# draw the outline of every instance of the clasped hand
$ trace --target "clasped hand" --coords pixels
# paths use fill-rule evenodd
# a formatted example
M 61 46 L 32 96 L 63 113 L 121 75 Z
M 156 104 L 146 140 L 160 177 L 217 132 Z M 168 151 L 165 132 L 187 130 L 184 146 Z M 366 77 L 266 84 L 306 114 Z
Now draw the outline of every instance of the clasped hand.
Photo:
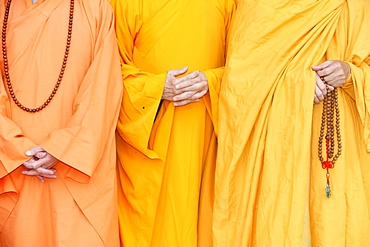
M 192 72 L 185 76 L 179 78 L 177 77 L 186 73 L 189 67 L 185 67 L 179 69 L 171 70 L 167 72 L 166 80 L 162 97 L 163 100 L 173 101 L 175 106 L 182 106 L 193 102 L 197 102 L 207 93 L 208 89 L 208 82 L 206 77 L 203 72 L 197 71 Z
M 53 167 L 58 163 L 58 160 L 53 156 L 38 146 L 37 146 L 25 152 L 27 156 L 31 157 L 28 161 L 24 162 L 23 165 L 27 170 L 22 172 L 22 174 L 30 176 L 35 176 L 43 182 L 45 178 L 56 178 L 56 171 Z
M 316 72 L 316 84 L 314 98 L 314 103 L 318 104 L 319 103 L 324 100 L 325 96 L 327 95 L 328 91 L 332 91 L 338 87 L 342 87 L 351 74 L 350 66 L 345 62 L 338 60 L 328 60 L 323 63 L 316 66 L 311 66 L 312 70 Z

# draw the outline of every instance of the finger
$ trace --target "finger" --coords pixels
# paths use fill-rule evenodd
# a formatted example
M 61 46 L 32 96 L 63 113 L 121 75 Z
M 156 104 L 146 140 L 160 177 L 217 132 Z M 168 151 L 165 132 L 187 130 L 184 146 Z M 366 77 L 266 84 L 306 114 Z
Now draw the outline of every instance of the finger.
M 185 76 L 178 78 L 175 79 L 173 83 L 173 84 L 177 85 L 174 87 L 177 89 L 184 87 L 182 86 L 180 86 L 186 82 L 196 79 L 194 80 L 197 81 L 201 80 L 201 78 L 199 78 L 199 72 L 197 71 L 195 71 Z
M 174 103 L 174 106 L 178 107 L 179 106 L 183 106 L 191 103 L 198 102 L 199 102 L 199 99 L 194 100 L 186 99 L 187 100 L 179 101 Z
M 346 81 L 345 75 L 343 74 L 339 75 L 335 75 L 333 72 L 333 74 L 325 78 L 329 78 L 327 80 L 327 84 L 332 86 L 334 87 L 338 87 L 344 85 L 344 84 Z
M 46 157 L 47 153 L 48 152 L 42 151 L 37 153 L 33 156 L 38 159 L 42 159 L 42 158 Z
M 42 159 L 34 159 L 34 161 L 29 163 L 31 163 L 31 165 L 30 167 L 26 166 L 30 169 L 37 169 L 41 167 L 44 169 L 48 169 L 56 165 L 58 161 L 57 159 L 48 153 L 46 153 L 46 156 Z
M 327 84 L 327 90 L 329 91 L 333 91 L 335 87 Z
M 51 156 L 47 159 L 46 157 L 43 161 L 45 161 L 45 162 L 41 167 L 45 168 L 46 169 L 51 170 L 51 168 L 55 166 L 58 162 L 59 161 L 55 158 Z
M 328 77 L 334 73 L 335 71 L 333 67 L 327 67 L 327 68 L 317 71 L 316 70 L 317 75 L 322 79 L 320 80 L 327 81 L 330 79 Z
M 207 86 L 207 82 L 205 81 L 199 81 L 201 80 L 198 76 L 197 79 L 192 79 L 194 80 L 188 81 L 186 83 L 187 85 L 184 84 L 185 82 L 183 84 L 183 88 L 177 90 L 178 93 L 176 94 L 180 94 L 186 92 L 199 92 L 205 89 L 205 88 L 209 88 Z
M 198 76 L 199 77 L 197 77 L 193 79 L 182 82 L 180 84 L 176 85 L 176 89 L 186 91 L 198 91 L 205 87 L 207 84 L 207 82 L 202 79 L 202 78 Z
M 177 95 L 174 97 L 174 101 L 181 101 L 187 99 L 193 100 L 195 99 L 199 99 L 205 95 L 207 93 L 208 89 L 207 87 L 205 90 L 203 86 L 203 89 L 194 91 L 188 91 L 181 94 Z
M 44 175 L 42 176 L 47 175 L 53 175 L 54 173 L 52 170 L 46 169 L 42 167 L 40 167 L 36 169 L 35 168 L 36 172 L 38 172 L 39 175 Z
M 49 178 L 56 178 L 56 173 L 55 175 L 52 171 L 52 173 L 49 171 L 46 172 L 45 170 L 40 170 L 40 168 L 36 170 L 35 169 L 24 171 L 22 171 L 22 174 L 30 176 L 41 176 Z
M 203 90 L 199 92 L 198 92 L 195 94 L 194 94 L 192 98 L 194 99 L 198 99 L 198 100 L 204 96 L 207 92 L 209 90 L 206 89 L 204 90 Z
M 43 151 L 45 151 L 39 146 L 37 146 L 30 149 L 31 150 L 26 151 L 26 155 L 29 156 L 33 156 L 37 153 Z
M 175 96 L 173 99 L 175 102 L 180 101 L 186 100 L 187 99 L 191 99 L 191 97 L 197 92 L 190 91 L 186 91 L 188 92 L 185 92 Z
M 341 76 L 336 73 L 332 73 L 327 75 L 324 77 L 324 78 L 327 83 L 328 83 L 335 80 L 342 78 L 344 78 L 344 76 Z
M 320 100 L 316 97 L 318 96 L 314 95 L 314 103 L 316 104 L 320 103 Z
M 40 177 L 45 178 L 55 178 L 53 179 L 57 178 L 57 175 L 55 174 L 41 174 L 35 170 L 29 170 L 27 171 L 22 171 L 23 176 L 24 175 L 31 176 L 35 176 L 39 178 L 41 181 Z
M 316 89 L 315 93 L 317 97 L 320 101 L 324 100 L 324 96 L 322 92 L 318 86 L 316 84 Z
M 33 176 L 38 176 L 39 175 L 37 171 L 33 169 L 30 170 L 24 171 L 22 171 L 23 176 L 24 175 Z
M 37 176 L 37 177 L 40 181 L 44 183 L 44 177 L 40 176 Z
M 51 175 L 39 175 L 45 178 L 53 179 L 57 178 L 57 175 L 55 174 Z
M 343 67 L 345 63 L 341 61 L 335 60 L 331 60 L 326 62 L 328 62 L 328 63 L 326 67 L 325 67 L 320 70 L 316 71 L 319 76 L 324 78 L 326 82 L 330 82 L 330 81 L 335 79 L 336 78 L 344 78 L 344 82 L 346 79 L 345 73 Z
M 332 64 L 332 60 L 327 60 L 329 61 L 326 61 L 320 64 L 315 66 L 316 65 L 311 66 L 311 69 L 314 71 L 319 71 L 324 69 L 328 67 Z
M 27 168 L 30 169 L 36 169 L 44 165 L 45 163 L 47 166 L 49 159 L 47 157 L 43 159 L 40 159 L 33 157 L 32 158 L 22 164 Z
M 22 164 L 28 169 L 34 169 L 37 165 L 41 165 L 39 164 L 35 164 L 36 160 L 35 161 L 34 157 L 31 158 L 27 161 Z
M 183 74 L 187 72 L 188 68 L 188 66 L 185 66 L 185 67 L 173 70 L 169 70 L 167 73 L 167 75 L 175 77 Z
M 316 86 L 321 92 L 324 96 L 327 94 L 327 88 L 326 84 L 322 81 L 322 79 L 317 76 L 316 77 Z M 316 89 L 316 93 L 318 93 L 317 91 Z
M 323 84 L 326 84 L 327 80 L 326 82 L 326 77 L 324 76 L 320 76 L 318 73 L 317 75 L 320 79 Z
M 181 104 L 176 104 L 179 102 L 189 100 L 192 102 L 195 100 L 199 100 L 201 98 L 206 94 L 208 90 L 206 89 L 203 90 L 199 92 L 195 92 L 189 91 L 191 92 L 186 92 L 175 97 L 173 98 L 176 99 L 174 105 L 176 106 L 183 105 Z M 190 103 L 191 102 L 186 102 L 186 104 Z

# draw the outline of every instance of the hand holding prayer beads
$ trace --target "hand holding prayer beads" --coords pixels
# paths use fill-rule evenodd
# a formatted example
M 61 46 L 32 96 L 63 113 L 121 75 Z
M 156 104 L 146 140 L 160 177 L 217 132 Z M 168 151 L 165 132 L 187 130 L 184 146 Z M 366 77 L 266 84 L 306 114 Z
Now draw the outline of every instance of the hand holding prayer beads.
M 334 88 L 343 86 L 350 75 L 350 66 L 346 63 L 342 61 L 336 60 L 329 60 L 317 66 L 311 66 L 312 70 L 316 72 L 316 85 L 314 97 L 314 103 L 317 104 L 323 101 L 328 91 L 332 91 Z
M 334 89 L 335 88 L 326 84 L 325 85 L 325 81 L 317 75 L 316 76 L 316 84 L 314 98 L 314 102 L 315 104 L 319 104 L 320 102 L 324 100 L 325 97 L 329 91 L 333 91 Z
M 350 75 L 350 66 L 345 62 L 337 60 L 329 60 L 317 66 L 312 66 L 312 70 L 316 72 L 316 88 L 314 98 L 314 102 L 317 103 L 324 101 L 322 113 L 322 119 L 319 139 L 318 148 L 318 155 L 322 164 L 322 168 L 327 170 L 326 177 L 327 181 L 325 190 L 327 198 L 331 198 L 330 176 L 329 169 L 333 169 L 334 165 L 342 151 L 342 147 L 340 129 L 340 118 L 338 100 L 338 94 L 337 87 L 342 87 Z M 326 131 L 325 137 L 326 143 L 326 161 L 322 155 L 322 148 L 325 129 Z M 335 136 L 337 140 L 337 152 L 334 156 L 335 140 Z M 335 124 L 336 134 L 334 130 L 334 122 Z
M 331 197 L 330 175 L 329 169 L 333 169 L 335 163 L 339 157 L 342 151 L 342 147 L 340 129 L 340 116 L 338 100 L 338 89 L 335 87 L 333 91 L 329 91 L 324 99 L 320 132 L 318 144 L 318 155 L 320 160 L 322 164 L 322 168 L 326 170 L 326 186 L 325 190 L 327 198 Z M 326 158 L 325 160 L 322 154 L 322 149 L 324 136 L 325 135 Z M 334 156 L 335 150 L 335 139 L 337 139 L 337 152 Z
M 166 100 L 173 101 L 175 106 L 182 106 L 190 103 L 197 102 L 208 92 L 208 82 L 206 77 L 204 73 L 197 71 L 192 72 L 185 76 L 178 78 L 177 77 L 187 72 L 188 68 L 186 67 L 180 69 L 167 71 L 166 81 L 162 98 Z
M 328 85 L 336 88 L 338 87 L 342 87 L 351 74 L 351 70 L 349 65 L 345 62 L 338 60 L 328 60 L 323 63 L 316 66 L 311 67 L 321 79 L 324 83 Z

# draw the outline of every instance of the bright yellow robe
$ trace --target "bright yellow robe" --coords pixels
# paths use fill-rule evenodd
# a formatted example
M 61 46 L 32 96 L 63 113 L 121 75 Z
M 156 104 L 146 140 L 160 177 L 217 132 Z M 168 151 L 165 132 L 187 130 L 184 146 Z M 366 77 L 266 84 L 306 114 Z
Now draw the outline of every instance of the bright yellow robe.
M 122 91 L 120 67 L 113 23 L 113 13 L 110 5 L 104 0 L 75 0 L 72 36 L 68 59 L 62 82 L 54 98 L 46 108 L 36 113 L 28 113 L 17 107 L 9 95 L 4 76 L 2 55 L 0 61 L 1 72 L 0 81 L 0 246 L 4 247 L 105 246 L 119 246 L 116 179 L 115 127 L 118 117 Z M 39 0 L 35 5 L 29 0 L 16 0 L 11 3 L 7 32 L 7 47 L 9 71 L 13 89 L 18 100 L 27 107 L 39 107 L 51 93 L 56 82 L 62 65 L 67 36 L 70 0 Z M 22 175 L 25 168 L 22 164 L 29 159 L 24 152 L 38 145 L 61 161 L 55 165 L 57 179 L 45 179 L 44 184 L 37 177 Z M 0 1 L 0 19 L 2 20 L 5 10 L 4 1 Z
M 197 246 L 197 228 L 200 232 L 199 245 L 211 244 L 211 228 L 214 168 L 216 155 L 216 138 L 213 126 L 216 122 L 218 111 L 218 94 L 224 69 L 226 36 L 234 6 L 234 0 L 213 1 L 193 0 L 187 1 L 149 0 L 113 0 L 112 4 L 116 15 L 116 30 L 121 57 L 124 92 L 123 101 L 118 126 L 118 139 L 119 209 L 121 244 L 125 246 Z M 189 71 L 200 70 L 206 74 L 209 85 L 209 93 L 199 102 L 176 108 L 172 102 L 164 101 L 156 117 L 163 91 L 167 70 L 189 66 Z M 202 185 L 202 198 L 200 218 L 198 228 L 198 207 Z
M 370 70 L 369 66 L 370 42 L 370 3 L 366 0 L 315 0 L 293 1 L 269 0 L 255 1 L 247 0 L 239 2 L 230 36 L 229 50 L 222 87 L 220 93 L 219 144 L 215 183 L 214 238 L 216 246 L 256 246 L 260 247 L 271 246 L 307 246 L 312 239 L 312 246 L 367 246 L 370 242 L 370 107 Z M 340 125 L 343 151 L 331 172 L 332 197 L 328 199 L 325 194 L 326 176 L 318 157 L 318 139 L 321 120 L 322 104 L 313 106 L 315 74 L 310 68 L 327 60 L 342 60 L 348 62 L 351 68 L 351 77 L 343 88 L 339 88 Z M 303 225 L 309 214 L 305 214 L 305 207 L 309 208 L 310 227 Z

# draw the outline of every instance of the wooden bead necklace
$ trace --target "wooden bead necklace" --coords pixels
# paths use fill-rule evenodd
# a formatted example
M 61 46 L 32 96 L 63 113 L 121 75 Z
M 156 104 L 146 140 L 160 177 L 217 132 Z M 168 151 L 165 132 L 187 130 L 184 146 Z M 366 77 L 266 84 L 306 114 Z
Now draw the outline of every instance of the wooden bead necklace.
M 36 108 L 32 108 L 26 107 L 22 104 L 19 101 L 15 95 L 11 82 L 8 65 L 8 61 L 6 43 L 6 36 L 7 26 L 9 15 L 10 7 L 12 0 L 7 0 L 7 5 L 6 3 L 3 23 L 2 34 L 2 42 L 3 64 L 4 72 L 8 90 L 11 97 L 14 102 L 18 107 L 27 112 L 33 113 L 41 111 L 43 109 L 51 102 L 59 88 L 65 71 L 66 66 L 70 48 L 72 32 L 73 23 L 74 5 L 74 0 L 70 0 L 69 21 L 68 28 L 68 32 L 65 51 L 63 59 L 62 66 L 60 71 L 59 76 L 53 90 L 45 102 L 40 106 Z
M 329 91 L 323 102 L 322 118 L 319 138 L 318 147 L 318 155 L 320 160 L 322 164 L 322 168 L 326 170 L 326 177 L 327 181 L 326 188 L 326 195 L 329 199 L 331 195 L 330 176 L 329 169 L 333 169 L 334 165 L 341 153 L 342 149 L 341 137 L 340 130 L 340 119 L 338 99 L 338 92 L 336 87 L 333 91 Z M 326 131 L 325 139 L 326 143 L 326 161 L 322 155 L 322 148 L 325 129 Z M 335 135 L 337 140 L 337 152 L 334 156 L 335 148 Z M 334 120 L 335 122 L 335 127 L 336 133 L 334 133 Z

